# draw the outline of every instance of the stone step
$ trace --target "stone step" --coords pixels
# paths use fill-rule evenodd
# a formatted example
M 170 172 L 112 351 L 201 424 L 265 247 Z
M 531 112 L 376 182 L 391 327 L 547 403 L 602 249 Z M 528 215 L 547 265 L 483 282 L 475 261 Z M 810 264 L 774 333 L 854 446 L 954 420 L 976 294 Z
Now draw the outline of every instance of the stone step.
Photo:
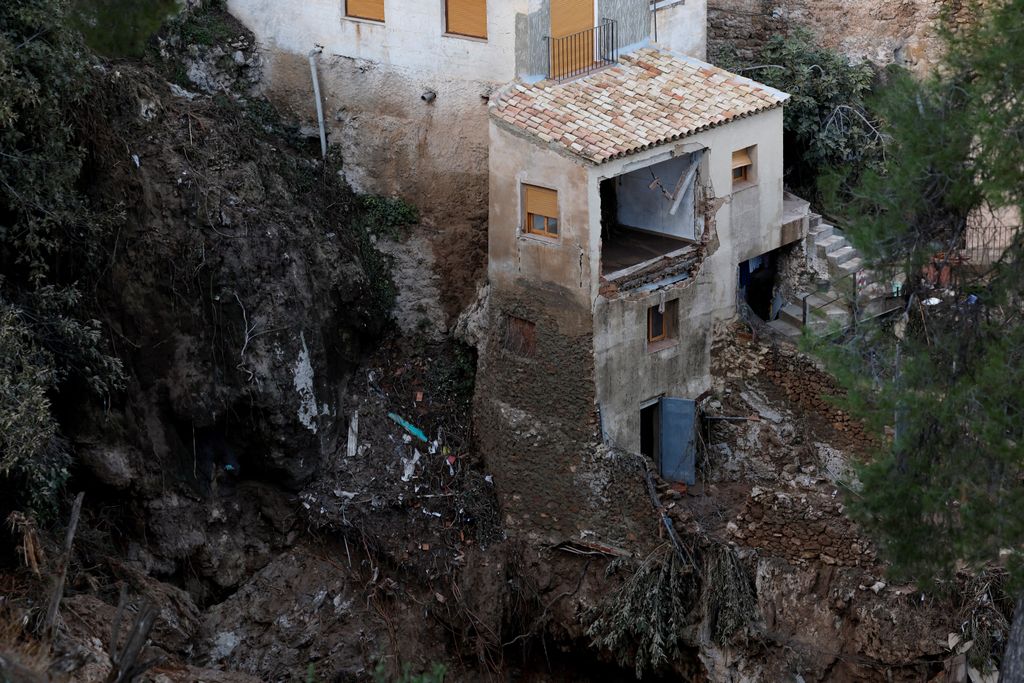
M 835 235 L 816 241 L 816 245 L 817 253 L 820 258 L 827 258 L 829 254 L 833 253 L 848 245 L 844 238 Z
M 812 308 L 820 308 L 839 298 L 840 296 L 836 291 L 830 289 L 823 291 L 811 294 L 807 297 L 808 303 Z
M 867 284 L 861 285 L 858 289 L 858 301 L 867 301 L 889 297 L 891 294 L 891 288 L 886 286 L 882 283 L 871 280 L 869 275 L 869 280 Z
M 777 333 L 786 338 L 793 340 L 799 339 L 802 334 L 801 326 L 793 324 L 785 320 L 777 319 L 766 324 Z
M 803 322 L 802 306 L 792 303 L 788 303 L 780 310 L 778 319 L 783 320 L 791 324 L 798 326 L 802 326 Z
M 810 212 L 808 217 L 809 225 L 809 230 L 813 231 L 822 224 L 822 215 L 812 212 Z
M 836 266 L 840 265 L 860 255 L 859 254 L 856 249 L 851 246 L 845 246 L 827 255 L 831 263 Z
M 841 274 L 841 276 L 852 275 L 863 268 L 863 259 L 858 256 L 843 263 L 838 265 L 837 269 Z
M 816 241 L 820 239 L 824 239 L 834 235 L 835 227 L 827 224 L 822 224 L 810 230 L 810 232 L 814 237 Z
M 905 302 L 901 299 L 889 298 L 880 298 L 869 301 L 861 307 L 860 317 L 863 318 L 879 316 L 898 311 L 904 310 L 905 306 Z

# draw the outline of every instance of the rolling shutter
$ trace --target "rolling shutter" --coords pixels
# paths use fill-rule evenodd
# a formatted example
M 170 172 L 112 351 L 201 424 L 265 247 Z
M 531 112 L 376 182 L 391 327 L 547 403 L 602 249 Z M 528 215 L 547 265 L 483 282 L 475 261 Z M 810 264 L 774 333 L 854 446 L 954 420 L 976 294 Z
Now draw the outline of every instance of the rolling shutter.
M 737 151 L 733 152 L 732 159 L 732 170 L 743 167 L 752 165 L 752 160 L 749 154 L 749 150 L 747 149 Z
M 525 185 L 525 207 L 527 213 L 552 218 L 558 219 L 557 191 L 529 185 Z
M 551 35 L 556 38 L 580 32 L 594 27 L 594 0 L 551 0 Z
M 384 21 L 385 17 L 384 12 L 384 0 L 346 0 L 346 15 L 352 17 L 368 19 L 380 21 Z
M 486 0 L 446 0 L 447 32 L 462 35 L 481 38 L 487 38 L 487 21 Z
M 553 78 L 563 78 L 582 72 L 594 63 L 594 0 L 551 0 L 551 35 L 553 39 L 548 47 L 551 52 L 549 56 Z

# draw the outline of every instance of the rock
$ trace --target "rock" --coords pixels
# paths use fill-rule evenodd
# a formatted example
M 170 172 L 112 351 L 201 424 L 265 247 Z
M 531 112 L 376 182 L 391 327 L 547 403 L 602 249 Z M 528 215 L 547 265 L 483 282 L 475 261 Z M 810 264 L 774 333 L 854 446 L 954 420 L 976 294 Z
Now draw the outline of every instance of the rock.
M 488 317 L 489 309 L 490 288 L 487 283 L 478 288 L 474 301 L 459 316 L 455 325 L 454 332 L 455 338 L 475 348 L 479 348 L 486 337 L 490 322 Z
M 91 446 L 79 448 L 77 452 L 80 460 L 101 482 L 116 489 L 122 490 L 127 489 L 138 476 L 138 472 L 132 463 L 138 462 L 141 456 L 136 450 L 124 445 L 109 445 L 105 446 Z
M 875 583 L 869 588 L 876 594 L 879 594 L 886 586 L 886 582 L 879 581 Z

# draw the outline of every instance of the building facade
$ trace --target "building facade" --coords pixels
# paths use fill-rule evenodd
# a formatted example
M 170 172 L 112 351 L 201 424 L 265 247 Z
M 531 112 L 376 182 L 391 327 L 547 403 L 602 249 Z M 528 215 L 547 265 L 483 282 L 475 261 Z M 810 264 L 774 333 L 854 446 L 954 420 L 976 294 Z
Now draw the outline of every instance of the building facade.
M 308 57 L 309 52 L 320 45 L 319 69 L 330 143 L 341 149 L 349 182 L 359 191 L 403 196 L 437 219 L 487 218 L 488 99 L 498 86 L 519 78 L 531 83 L 546 76 L 551 59 L 549 38 L 586 31 L 607 21 L 615 23 L 617 46 L 623 53 L 654 43 L 655 33 L 665 46 L 703 58 L 706 41 L 706 0 L 661 1 L 653 5 L 647 0 L 307 0 L 285 3 L 266 0 L 228 0 L 229 10 L 255 34 L 264 56 L 266 91 L 275 102 L 285 105 L 299 120 L 316 121 Z

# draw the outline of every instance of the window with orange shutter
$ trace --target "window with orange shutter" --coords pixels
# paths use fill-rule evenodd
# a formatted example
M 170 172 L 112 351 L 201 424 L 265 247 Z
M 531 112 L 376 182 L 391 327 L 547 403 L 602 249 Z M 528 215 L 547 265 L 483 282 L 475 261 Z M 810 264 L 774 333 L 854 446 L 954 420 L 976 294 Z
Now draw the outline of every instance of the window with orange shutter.
M 547 237 L 557 238 L 559 234 L 559 220 L 557 191 L 546 188 L 524 184 L 525 225 L 524 231 L 531 234 L 541 235 Z
M 446 29 L 448 33 L 487 39 L 487 15 L 486 0 L 445 0 L 446 16 Z
M 373 20 L 382 22 L 385 20 L 384 7 L 384 0 L 346 0 L 346 15 L 350 17 Z

